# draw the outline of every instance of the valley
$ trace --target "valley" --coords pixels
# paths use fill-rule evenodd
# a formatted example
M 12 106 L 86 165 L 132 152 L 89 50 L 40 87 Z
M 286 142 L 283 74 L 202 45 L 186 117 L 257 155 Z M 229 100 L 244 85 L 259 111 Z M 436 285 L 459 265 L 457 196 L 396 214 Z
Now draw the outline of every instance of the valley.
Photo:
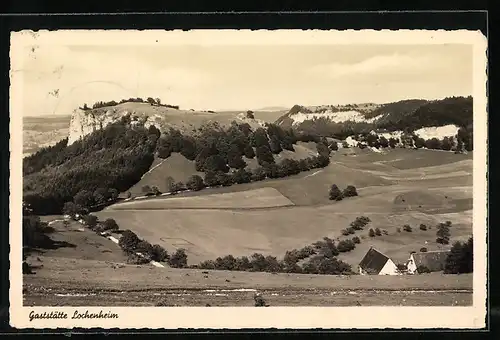
M 458 129 L 450 131 L 455 150 L 408 147 L 402 139 L 394 146 L 373 146 L 369 136 L 350 145 L 333 132 L 329 135 L 313 136 L 279 126 L 289 124 L 292 114 L 301 114 L 298 108 L 285 112 L 253 112 L 253 118 L 242 112 L 192 112 L 140 103 L 122 103 L 93 115 L 80 111 L 71 117 L 68 146 L 53 155 L 32 157 L 25 173 L 25 193 L 35 209 L 50 211 L 40 218 L 54 229 L 48 236 L 61 245 L 50 249 L 34 249 L 25 259 L 35 272 L 23 276 L 24 305 L 97 305 L 104 300 L 111 306 L 187 305 L 192 306 L 244 306 L 253 304 L 253 293 L 260 292 L 272 306 L 303 305 L 352 306 L 359 305 L 470 305 L 472 301 L 472 274 L 445 274 L 441 271 L 414 275 L 356 275 L 358 266 L 369 250 L 374 247 L 398 265 L 405 265 L 412 252 L 450 250 L 457 241 L 465 244 L 472 235 L 472 185 L 473 151 L 456 153 Z M 331 240 L 338 246 L 351 241 L 353 249 L 340 251 L 332 258 L 351 269 L 345 272 L 335 268 L 332 275 L 306 272 L 304 268 L 314 257 L 299 258 L 294 264 L 302 268 L 300 273 L 274 269 L 237 271 L 202 267 L 229 258 L 256 260 L 258 255 L 281 266 L 289 251 L 311 247 L 320 240 Z M 102 235 L 87 224 L 55 212 L 55 205 L 69 202 L 60 197 L 74 197 L 75 208 L 80 202 L 107 203 L 92 213 L 101 222 L 113 220 L 118 226 Z M 132 231 L 143 244 L 158 246 L 170 254 L 156 267 L 147 261 L 134 263 L 118 241 L 125 231 Z M 365 104 L 357 122 L 364 124 L 377 121 L 369 115 L 385 106 Z M 445 222 L 449 223 L 449 236 L 446 243 L 436 242 L 437 232 Z M 187 257 L 185 265 L 178 268 L 168 261 L 181 249 Z M 361 216 L 369 220 L 363 228 L 347 233 L 347 229 Z M 333 183 L 343 192 L 340 200 L 331 199 Z M 300 124 L 317 121 L 305 113 Z M 437 132 L 427 126 L 426 137 L 432 139 Z M 197 175 L 202 185 L 194 189 L 193 179 Z M 344 194 L 353 185 L 356 195 Z M 116 125 L 125 116 L 131 121 Z M 275 150 L 264 155 L 262 147 Z M 347 123 L 337 117 L 333 124 Z M 242 159 L 242 166 L 229 166 Z M 75 189 L 70 183 L 77 183 L 82 189 Z M 183 189 L 173 191 L 174 183 Z M 222 128 L 208 129 L 215 123 Z M 207 174 L 215 175 L 210 184 Z M 441 121 L 443 127 L 451 121 Z

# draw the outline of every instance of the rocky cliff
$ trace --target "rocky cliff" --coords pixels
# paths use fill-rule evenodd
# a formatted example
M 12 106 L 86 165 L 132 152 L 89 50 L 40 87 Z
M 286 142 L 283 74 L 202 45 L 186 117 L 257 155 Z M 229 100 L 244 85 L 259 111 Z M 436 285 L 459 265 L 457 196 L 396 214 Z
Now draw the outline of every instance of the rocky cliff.
M 69 127 L 68 146 L 83 137 L 99 129 L 105 128 L 108 124 L 118 121 L 123 117 L 130 114 L 132 122 L 142 122 L 146 128 L 153 125 L 163 131 L 167 130 L 170 126 L 187 133 L 192 131 L 204 124 L 210 122 L 217 122 L 221 125 L 229 125 L 232 121 L 236 121 L 240 123 L 247 123 L 254 127 L 263 126 L 264 122 L 260 120 L 246 118 L 245 113 L 235 112 L 230 112 L 218 113 L 210 111 L 181 110 L 173 108 L 158 106 L 154 106 L 147 103 L 124 103 L 118 105 L 96 109 L 86 110 L 76 109 L 72 114 Z

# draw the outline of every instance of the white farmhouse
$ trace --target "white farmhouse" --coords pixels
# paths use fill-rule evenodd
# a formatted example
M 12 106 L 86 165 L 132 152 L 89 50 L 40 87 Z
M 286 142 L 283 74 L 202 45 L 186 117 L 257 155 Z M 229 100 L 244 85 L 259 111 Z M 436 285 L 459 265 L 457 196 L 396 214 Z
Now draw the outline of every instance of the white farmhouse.
M 371 247 L 366 254 L 362 260 L 359 265 L 359 274 L 364 275 L 400 275 L 400 271 L 398 269 L 396 265 L 389 257 L 377 250 Z

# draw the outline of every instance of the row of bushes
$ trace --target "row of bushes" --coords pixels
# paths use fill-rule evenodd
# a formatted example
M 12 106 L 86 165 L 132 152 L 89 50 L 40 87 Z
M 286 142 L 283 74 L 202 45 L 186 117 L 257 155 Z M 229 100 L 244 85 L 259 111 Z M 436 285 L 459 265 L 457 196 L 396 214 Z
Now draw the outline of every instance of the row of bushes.
M 269 272 L 299 273 L 320 274 L 353 274 L 352 269 L 350 265 L 336 258 L 340 253 L 352 251 L 361 241 L 359 237 L 356 236 L 351 239 L 341 240 L 336 245 L 334 240 L 326 237 L 300 249 L 294 249 L 286 252 L 282 261 L 273 256 L 265 256 L 261 254 L 255 253 L 249 258 L 245 256 L 237 257 L 230 255 L 219 257 L 215 260 L 207 260 L 194 267 L 204 269 Z M 353 229 L 360 230 L 364 228 L 370 221 L 369 217 L 359 216 L 350 224 Z M 298 264 L 303 261 L 302 265 Z
M 356 220 L 350 223 L 350 227 L 341 231 L 342 235 L 347 236 L 353 234 L 355 234 L 356 231 L 363 230 L 366 225 L 370 222 L 371 222 L 370 218 L 369 218 L 365 216 L 361 216 L 354 219 Z
M 267 163 L 252 170 L 240 169 L 227 173 L 220 171 L 215 172 L 211 171 L 206 172 L 204 178 L 198 175 L 192 175 L 186 183 L 180 182 L 176 182 L 171 176 L 167 177 L 166 181 L 167 191 L 173 193 L 187 190 L 198 191 L 207 187 L 228 186 L 259 181 L 269 178 L 281 178 L 297 174 L 303 171 L 308 171 L 312 169 L 326 167 L 329 163 L 329 158 L 321 156 L 314 156 L 298 161 L 291 159 L 285 159 L 278 163 Z M 141 189 L 146 196 L 157 196 L 162 194 L 158 187 L 145 185 Z M 127 194 L 128 198 L 131 195 Z
M 97 102 L 92 105 L 92 109 L 95 109 L 105 107 L 116 106 L 116 105 L 129 102 L 148 103 L 152 105 L 161 106 L 171 108 L 179 109 L 179 106 L 163 104 L 161 104 L 161 99 L 159 98 L 155 98 L 149 97 L 145 100 L 141 98 L 137 97 L 139 98 L 135 98 L 123 99 L 118 102 L 117 102 L 113 100 L 108 102 L 100 101 Z M 80 108 L 80 109 L 85 111 L 90 109 L 86 103 Z

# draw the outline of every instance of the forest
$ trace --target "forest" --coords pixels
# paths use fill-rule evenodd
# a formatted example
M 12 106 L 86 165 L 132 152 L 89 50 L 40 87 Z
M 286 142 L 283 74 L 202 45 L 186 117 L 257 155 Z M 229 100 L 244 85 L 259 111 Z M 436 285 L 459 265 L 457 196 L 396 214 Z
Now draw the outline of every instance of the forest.
M 252 130 L 248 124 L 238 124 L 234 122 L 230 127 L 222 127 L 217 124 L 207 124 L 191 135 L 183 135 L 179 130 L 171 129 L 162 133 L 154 126 L 146 127 L 142 124 L 132 124 L 130 114 L 120 120 L 79 140 L 68 146 L 66 139 L 51 147 L 45 148 L 23 160 L 24 190 L 24 201 L 38 215 L 60 214 L 68 201 L 75 204 L 72 208 L 83 212 L 117 199 L 120 192 L 124 192 L 140 180 L 143 174 L 149 170 L 155 157 L 166 158 L 176 152 L 195 162 L 196 170 L 205 173 L 205 179 L 194 177 L 187 183 L 175 183 L 180 190 L 188 186 L 193 190 L 199 190 L 205 186 L 226 186 L 271 178 L 279 178 L 316 168 L 328 166 L 330 150 L 325 139 L 303 133 L 297 134 L 291 130 L 285 130 L 274 124 Z M 316 142 L 318 155 L 300 161 L 285 159 L 277 164 L 272 155 L 280 153 L 283 149 L 294 150 L 294 145 L 299 141 Z M 251 172 L 244 169 L 247 165 L 242 156 L 258 159 L 259 167 Z

